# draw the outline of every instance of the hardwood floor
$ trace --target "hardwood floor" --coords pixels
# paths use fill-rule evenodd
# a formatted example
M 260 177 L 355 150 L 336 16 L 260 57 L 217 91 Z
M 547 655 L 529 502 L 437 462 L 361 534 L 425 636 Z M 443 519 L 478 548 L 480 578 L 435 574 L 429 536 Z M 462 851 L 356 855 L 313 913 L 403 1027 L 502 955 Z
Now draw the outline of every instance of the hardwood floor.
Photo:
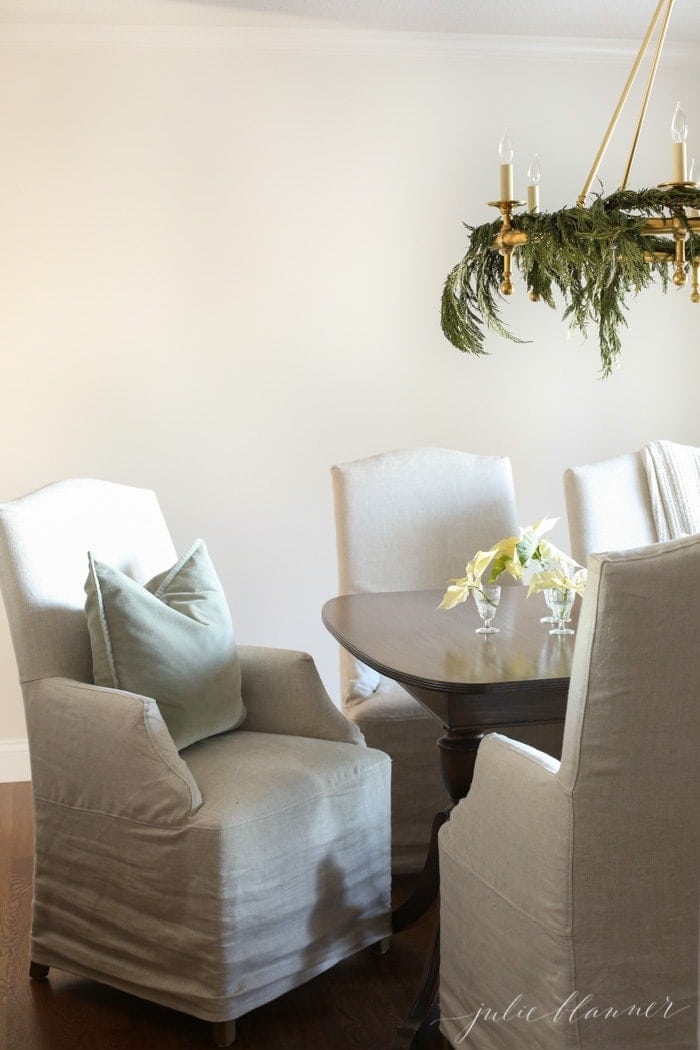
M 30 982 L 28 952 L 33 854 L 33 828 L 30 784 L 0 784 L 0 1050 L 187 1050 L 212 1046 L 208 1024 L 59 970 L 51 970 L 48 982 Z M 433 915 L 429 914 L 409 930 L 395 936 L 385 957 L 363 952 L 286 995 L 242 1017 L 238 1023 L 235 1050 L 390 1050 L 395 1030 L 407 1012 L 418 985 L 433 926 Z M 414 881 L 410 877 L 395 879 L 394 904 L 405 898 Z M 438 1050 L 446 1045 L 435 1029 L 434 1035 L 421 1043 L 421 1050 Z

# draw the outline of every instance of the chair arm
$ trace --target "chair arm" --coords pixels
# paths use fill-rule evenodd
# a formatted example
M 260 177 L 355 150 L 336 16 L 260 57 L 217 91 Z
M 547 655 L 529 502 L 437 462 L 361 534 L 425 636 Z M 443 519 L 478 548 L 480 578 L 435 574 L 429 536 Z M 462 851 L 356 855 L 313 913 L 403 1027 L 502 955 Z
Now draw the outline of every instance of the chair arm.
M 468 794 L 454 809 L 450 819 L 440 831 L 440 846 L 475 876 L 523 911 L 564 929 L 569 925 L 569 893 L 572 820 L 571 798 L 558 776 L 559 761 L 530 746 L 498 734 L 490 734 L 480 743 L 472 784 Z
M 333 703 L 323 685 L 312 657 L 306 653 L 283 649 L 253 646 L 239 646 L 242 680 L 242 693 L 247 712 L 243 728 L 251 731 L 275 733 L 359 744 L 364 744 L 364 739 L 358 728 L 343 715 Z
M 202 805 L 201 793 L 187 766 L 180 757 L 154 700 L 132 693 L 88 684 L 65 678 L 50 677 L 24 684 L 34 794 L 37 799 L 72 808 L 96 812 L 139 823 L 166 826 L 181 825 Z

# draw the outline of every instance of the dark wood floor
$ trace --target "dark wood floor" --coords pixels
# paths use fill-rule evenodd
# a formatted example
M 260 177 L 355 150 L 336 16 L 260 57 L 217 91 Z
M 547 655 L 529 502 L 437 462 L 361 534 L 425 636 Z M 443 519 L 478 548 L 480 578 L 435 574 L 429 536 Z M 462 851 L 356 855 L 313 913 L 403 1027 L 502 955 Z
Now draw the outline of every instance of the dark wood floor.
M 28 951 L 32 876 L 33 832 L 30 784 L 0 784 L 0 1050 L 185 1050 L 212 1046 L 208 1026 L 203 1022 L 72 975 L 52 970 L 48 983 L 28 981 Z M 239 1019 L 235 1050 L 389 1050 L 400 1019 L 407 1013 L 418 985 L 435 917 L 429 914 L 410 930 L 394 937 L 389 953 L 382 957 L 364 951 L 301 987 Z M 413 880 L 407 877 L 395 880 L 395 903 L 408 894 Z M 423 1042 L 420 1050 L 437 1050 L 445 1045 L 436 1030 L 433 1037 Z

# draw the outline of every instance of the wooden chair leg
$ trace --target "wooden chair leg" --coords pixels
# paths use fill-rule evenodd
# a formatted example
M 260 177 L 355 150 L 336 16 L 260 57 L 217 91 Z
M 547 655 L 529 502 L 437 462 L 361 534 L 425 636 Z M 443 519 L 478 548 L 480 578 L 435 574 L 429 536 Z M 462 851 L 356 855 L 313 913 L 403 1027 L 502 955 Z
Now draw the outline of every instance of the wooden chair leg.
M 229 1047 L 235 1042 L 235 1020 L 228 1020 L 228 1021 L 212 1023 L 211 1027 L 214 1044 L 219 1047 Z
M 31 960 L 29 973 L 30 979 L 37 981 L 42 981 L 47 979 L 50 967 L 45 965 L 36 963 Z
M 370 949 L 372 953 L 381 956 L 386 954 L 389 950 L 391 942 L 391 937 L 387 936 L 381 940 L 371 945 Z

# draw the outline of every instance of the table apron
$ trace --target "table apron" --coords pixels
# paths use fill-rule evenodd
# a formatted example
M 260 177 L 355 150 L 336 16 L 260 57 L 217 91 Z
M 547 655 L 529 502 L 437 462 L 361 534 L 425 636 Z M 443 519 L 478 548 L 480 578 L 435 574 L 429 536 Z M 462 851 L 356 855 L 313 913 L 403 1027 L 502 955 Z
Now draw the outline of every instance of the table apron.
M 498 727 L 556 721 L 564 721 L 568 692 L 568 682 L 538 683 L 537 688 L 516 686 L 508 690 L 462 693 L 429 689 L 402 682 L 407 692 L 425 708 L 439 719 L 445 728 L 451 730 L 492 731 Z

